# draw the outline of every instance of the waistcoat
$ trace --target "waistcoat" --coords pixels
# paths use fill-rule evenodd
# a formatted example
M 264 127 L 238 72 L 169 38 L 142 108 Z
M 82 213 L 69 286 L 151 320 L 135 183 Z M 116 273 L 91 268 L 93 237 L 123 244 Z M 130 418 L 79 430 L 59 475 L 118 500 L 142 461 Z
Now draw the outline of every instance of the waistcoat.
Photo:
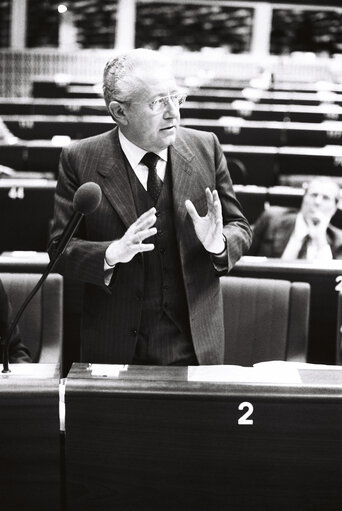
M 157 210 L 156 235 L 143 241 L 147 243 L 153 243 L 155 247 L 153 251 L 143 252 L 144 264 L 144 285 L 142 319 L 138 332 L 137 346 L 135 363 L 179 364 L 188 364 L 197 363 L 192 342 L 190 331 L 188 310 L 174 220 L 171 173 L 170 163 L 168 163 L 161 192 L 155 206 Z M 126 160 L 126 166 L 138 216 L 153 207 L 153 201 Z

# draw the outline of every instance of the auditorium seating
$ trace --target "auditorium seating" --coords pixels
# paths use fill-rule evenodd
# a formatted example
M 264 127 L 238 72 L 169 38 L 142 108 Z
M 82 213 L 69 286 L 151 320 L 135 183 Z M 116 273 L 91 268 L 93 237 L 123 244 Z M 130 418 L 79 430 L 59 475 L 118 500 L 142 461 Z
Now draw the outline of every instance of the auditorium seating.
M 225 335 L 225 363 L 249 366 L 262 361 L 275 360 L 306 361 L 309 323 L 310 285 L 306 283 L 256 278 L 229 277 L 221 277 L 221 284 L 223 296 Z
M 49 364 L 62 363 L 63 319 L 63 280 L 61 276 L 57 274 L 50 274 L 45 281 L 24 312 L 19 322 L 21 337 L 24 343 L 30 350 L 34 362 Z M 21 306 L 40 278 L 41 274 L 9 273 L 1 273 L 0 276 L 7 294 L 11 303 L 13 311 L 13 318 Z
M 299 208 L 303 194 L 302 183 L 317 175 L 326 174 L 341 182 L 342 153 L 341 146 L 342 130 L 338 123 L 342 117 L 342 93 L 336 85 L 331 101 L 325 101 L 321 91 L 310 84 L 273 84 L 272 90 L 255 90 L 245 81 L 225 83 L 214 81 L 189 91 L 188 99 L 181 111 L 182 124 L 188 126 L 215 132 L 220 140 L 232 178 L 237 196 L 249 221 L 253 224 L 267 205 L 279 205 Z M 14 144 L 1 144 L 0 164 L 7 165 L 22 173 L 47 172 L 56 179 L 58 175 L 58 162 L 61 149 L 71 140 L 85 137 L 111 129 L 114 123 L 108 115 L 99 87 L 89 81 L 73 81 L 63 84 L 48 79 L 34 85 L 34 98 L 0 98 L 0 114 L 19 140 Z M 4 239 L 3 250 L 45 250 L 49 223 L 52 216 L 54 184 L 39 188 L 24 189 L 25 200 L 11 200 L 2 178 L 2 186 L 4 214 L 15 221 L 16 226 L 5 231 L 16 239 L 15 246 Z M 333 220 L 335 225 L 342 228 L 342 214 L 340 210 Z M 32 222 L 32 214 L 40 209 L 39 216 Z M 19 209 L 15 214 L 11 213 L 14 206 Z M 39 225 L 32 234 L 32 225 Z M 293 185 L 285 188 L 278 185 Z M 40 230 L 44 223 L 44 234 Z M 20 187 L 15 194 L 20 195 Z
M 341 121 L 342 117 L 342 107 L 333 103 L 323 104 L 316 106 L 295 105 L 287 104 L 261 104 L 242 99 L 229 102 L 215 102 L 187 101 L 181 108 L 181 118 L 194 118 L 217 119 L 224 116 L 238 117 L 249 120 L 264 121 L 287 121 L 317 123 L 327 120 Z M 85 99 L 79 98 L 29 98 L 0 98 L 0 116 L 25 115 L 78 115 L 82 116 L 93 115 L 108 115 L 103 98 L 89 98 Z

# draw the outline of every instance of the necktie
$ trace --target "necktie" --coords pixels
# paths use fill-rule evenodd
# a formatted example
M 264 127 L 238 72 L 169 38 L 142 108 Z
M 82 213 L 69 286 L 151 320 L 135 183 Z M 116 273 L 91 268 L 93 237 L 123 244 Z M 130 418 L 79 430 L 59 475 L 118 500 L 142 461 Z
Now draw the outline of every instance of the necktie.
M 147 166 L 149 170 L 147 184 L 147 190 L 154 202 L 154 205 L 157 201 L 162 187 L 162 182 L 158 175 L 157 176 L 156 167 L 159 157 L 154 153 L 150 152 L 145 154 L 141 161 L 141 162 Z
M 309 243 L 311 239 L 310 235 L 306 235 L 303 239 L 302 245 L 298 253 L 297 258 L 300 259 L 306 259 L 307 257 L 307 252 Z

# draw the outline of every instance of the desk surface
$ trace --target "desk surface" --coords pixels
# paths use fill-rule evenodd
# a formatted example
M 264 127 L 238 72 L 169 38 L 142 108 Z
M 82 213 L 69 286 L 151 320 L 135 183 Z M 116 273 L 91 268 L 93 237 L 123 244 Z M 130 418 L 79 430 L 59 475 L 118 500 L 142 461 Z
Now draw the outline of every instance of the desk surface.
M 114 365 L 109 366 L 97 364 L 74 363 L 68 375 L 67 382 L 68 391 L 82 394 L 86 389 L 96 393 L 109 392 L 113 394 L 138 393 L 140 396 L 144 394 L 167 394 L 174 395 L 186 393 L 190 397 L 202 395 L 216 397 L 246 395 L 271 399 L 275 397 L 279 398 L 300 397 L 317 399 L 336 397 L 342 400 L 342 367 L 310 364 L 300 364 L 276 361 L 257 365 L 252 368 L 236 366 L 165 367 L 156 366 Z M 245 375 L 249 380 L 244 381 Z M 253 381 L 253 371 L 255 376 Z

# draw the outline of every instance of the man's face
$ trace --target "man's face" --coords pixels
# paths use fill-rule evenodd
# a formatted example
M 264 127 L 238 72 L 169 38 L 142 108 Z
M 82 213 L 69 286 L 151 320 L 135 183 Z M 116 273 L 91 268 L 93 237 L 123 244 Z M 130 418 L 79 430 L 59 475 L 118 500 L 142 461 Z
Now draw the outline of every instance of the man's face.
M 132 101 L 126 108 L 126 114 L 127 124 L 120 127 L 123 133 L 133 143 L 147 151 L 157 152 L 167 147 L 175 141 L 180 120 L 179 106 L 174 104 L 171 100 L 167 101 L 166 105 L 156 106 L 154 111 L 151 107 L 152 103 L 159 98 L 171 95 L 178 92 L 177 86 L 174 77 L 168 69 L 162 66 L 148 71 L 141 68 L 136 71 L 135 75 L 136 87 L 132 97 Z
M 334 185 L 328 182 L 319 181 L 315 181 L 310 184 L 302 202 L 301 211 L 306 221 L 317 224 L 323 221 L 327 224 L 329 223 L 337 208 L 336 197 L 336 189 Z

